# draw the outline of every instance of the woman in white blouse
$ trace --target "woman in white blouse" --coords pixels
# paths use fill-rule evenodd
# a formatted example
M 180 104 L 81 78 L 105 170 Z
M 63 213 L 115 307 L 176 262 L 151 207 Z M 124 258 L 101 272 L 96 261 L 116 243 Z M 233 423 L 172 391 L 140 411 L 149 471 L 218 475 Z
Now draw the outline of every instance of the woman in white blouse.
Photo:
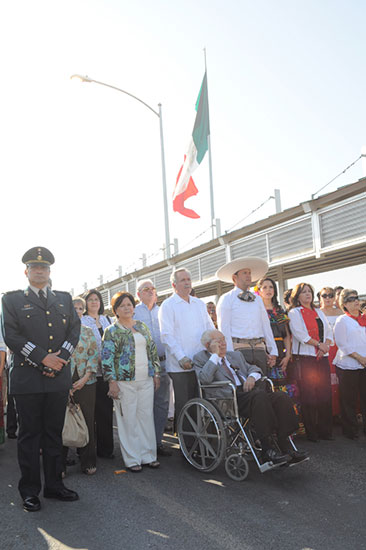
M 358 396 L 360 400 L 360 407 L 363 418 L 363 429 L 366 434 L 366 319 L 365 315 L 361 315 L 358 294 L 356 290 L 350 289 L 343 289 L 340 295 L 340 305 L 345 314 L 338 319 L 335 325 L 335 338 L 338 349 L 334 362 L 337 368 L 337 375 L 339 379 L 342 429 L 345 436 L 352 439 L 358 439 L 358 424 L 356 410 Z
M 329 360 L 331 375 L 332 399 L 332 408 L 333 416 L 340 416 L 339 383 L 334 362 L 337 351 L 337 347 L 334 343 L 334 327 L 337 319 L 344 312 L 335 304 L 335 292 L 333 288 L 329 287 L 323 287 L 317 294 L 319 301 L 321 311 L 325 314 L 333 332 L 333 345 L 330 346 L 328 360 Z
M 332 440 L 332 412 L 330 370 L 328 359 L 329 347 L 332 343 L 332 331 L 326 317 L 314 304 L 314 293 L 311 285 L 303 282 L 295 286 L 291 294 L 291 304 L 289 313 L 290 325 L 290 330 L 293 336 L 292 345 L 292 353 L 296 363 L 296 378 L 300 392 L 301 411 L 307 437 L 311 441 L 316 442 L 320 439 Z

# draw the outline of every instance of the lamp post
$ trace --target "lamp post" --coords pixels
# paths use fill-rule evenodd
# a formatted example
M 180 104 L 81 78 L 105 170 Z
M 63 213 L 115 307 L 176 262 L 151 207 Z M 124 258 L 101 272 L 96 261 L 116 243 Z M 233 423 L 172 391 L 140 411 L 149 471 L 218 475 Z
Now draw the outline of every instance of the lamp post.
M 158 103 L 158 112 L 142 100 L 134 95 L 124 90 L 112 85 L 89 78 L 91 77 L 74 74 L 70 78 L 79 80 L 82 82 L 95 83 L 118 91 L 131 97 L 142 104 L 156 115 L 159 119 L 161 153 L 162 173 L 163 195 L 164 210 L 165 230 L 165 253 L 168 260 L 171 256 L 170 249 L 170 242 L 169 221 L 167 197 L 166 178 L 165 162 L 164 143 L 162 115 L 162 105 Z

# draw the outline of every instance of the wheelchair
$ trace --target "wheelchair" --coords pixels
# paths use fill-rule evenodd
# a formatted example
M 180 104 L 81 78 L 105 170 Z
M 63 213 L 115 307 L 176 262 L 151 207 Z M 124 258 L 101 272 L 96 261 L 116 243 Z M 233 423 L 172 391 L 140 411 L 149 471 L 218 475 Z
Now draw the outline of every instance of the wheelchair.
M 287 463 L 274 464 L 273 462 L 261 462 L 262 449 L 253 429 L 250 424 L 250 419 L 240 419 L 236 396 L 236 387 L 232 382 L 228 381 L 203 384 L 197 379 L 199 396 L 188 401 L 181 410 L 177 424 L 177 432 L 181 450 L 186 460 L 196 469 L 207 473 L 213 471 L 224 461 L 226 474 L 234 481 L 244 481 L 249 473 L 249 465 L 248 460 L 253 459 L 261 473 L 271 470 L 280 466 L 287 466 Z M 219 388 L 229 387 L 232 393 L 231 398 L 223 398 L 210 397 L 205 395 L 206 390 Z M 274 391 L 272 381 L 267 378 L 262 378 L 261 382 L 266 384 L 267 391 Z M 292 448 L 298 451 L 291 437 L 288 437 Z

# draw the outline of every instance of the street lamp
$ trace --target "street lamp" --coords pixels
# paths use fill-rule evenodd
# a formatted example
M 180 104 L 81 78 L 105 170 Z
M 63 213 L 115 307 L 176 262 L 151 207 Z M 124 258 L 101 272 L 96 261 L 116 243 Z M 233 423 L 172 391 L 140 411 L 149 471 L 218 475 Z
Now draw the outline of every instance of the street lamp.
M 170 241 L 169 222 L 167 198 L 166 177 L 165 164 L 164 143 L 162 117 L 162 106 L 159 102 L 158 106 L 159 110 L 157 111 L 138 97 L 124 90 L 109 84 L 89 78 L 91 77 L 74 74 L 70 78 L 79 80 L 82 82 L 95 83 L 121 92 L 131 97 L 142 104 L 151 111 L 159 118 L 160 132 L 161 155 L 162 171 L 163 194 L 165 229 L 165 249 L 167 258 L 171 258 L 170 247 Z

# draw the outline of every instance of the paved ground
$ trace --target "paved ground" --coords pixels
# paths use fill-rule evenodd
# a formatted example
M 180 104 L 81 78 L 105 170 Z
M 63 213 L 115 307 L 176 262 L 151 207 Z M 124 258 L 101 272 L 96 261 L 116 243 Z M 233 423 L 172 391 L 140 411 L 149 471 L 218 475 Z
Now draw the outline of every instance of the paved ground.
M 311 461 L 295 468 L 277 470 L 261 475 L 252 463 L 248 479 L 240 483 L 232 481 L 227 477 L 223 467 L 210 474 L 203 475 L 189 466 L 175 448 L 173 457 L 162 459 L 162 467 L 157 471 L 146 469 L 140 474 L 129 473 L 117 475 L 113 472 L 122 466 L 119 450 L 114 461 L 99 460 L 97 476 L 89 477 L 79 473 L 77 466 L 70 468 L 64 484 L 80 493 L 80 502 L 66 503 L 42 499 L 42 511 L 31 514 L 23 512 L 17 489 L 18 473 L 15 441 L 7 441 L 0 450 L 0 549 L 5 550 L 81 549 L 94 550 L 136 549 L 213 550 L 221 549 L 238 550 L 323 550 L 366 549 L 366 483 L 365 479 L 366 443 L 364 437 L 358 443 L 344 439 L 336 430 L 336 441 L 319 443 L 299 442 L 300 447 L 308 449 L 312 454 Z M 177 442 L 169 436 L 165 439 L 172 445 Z

